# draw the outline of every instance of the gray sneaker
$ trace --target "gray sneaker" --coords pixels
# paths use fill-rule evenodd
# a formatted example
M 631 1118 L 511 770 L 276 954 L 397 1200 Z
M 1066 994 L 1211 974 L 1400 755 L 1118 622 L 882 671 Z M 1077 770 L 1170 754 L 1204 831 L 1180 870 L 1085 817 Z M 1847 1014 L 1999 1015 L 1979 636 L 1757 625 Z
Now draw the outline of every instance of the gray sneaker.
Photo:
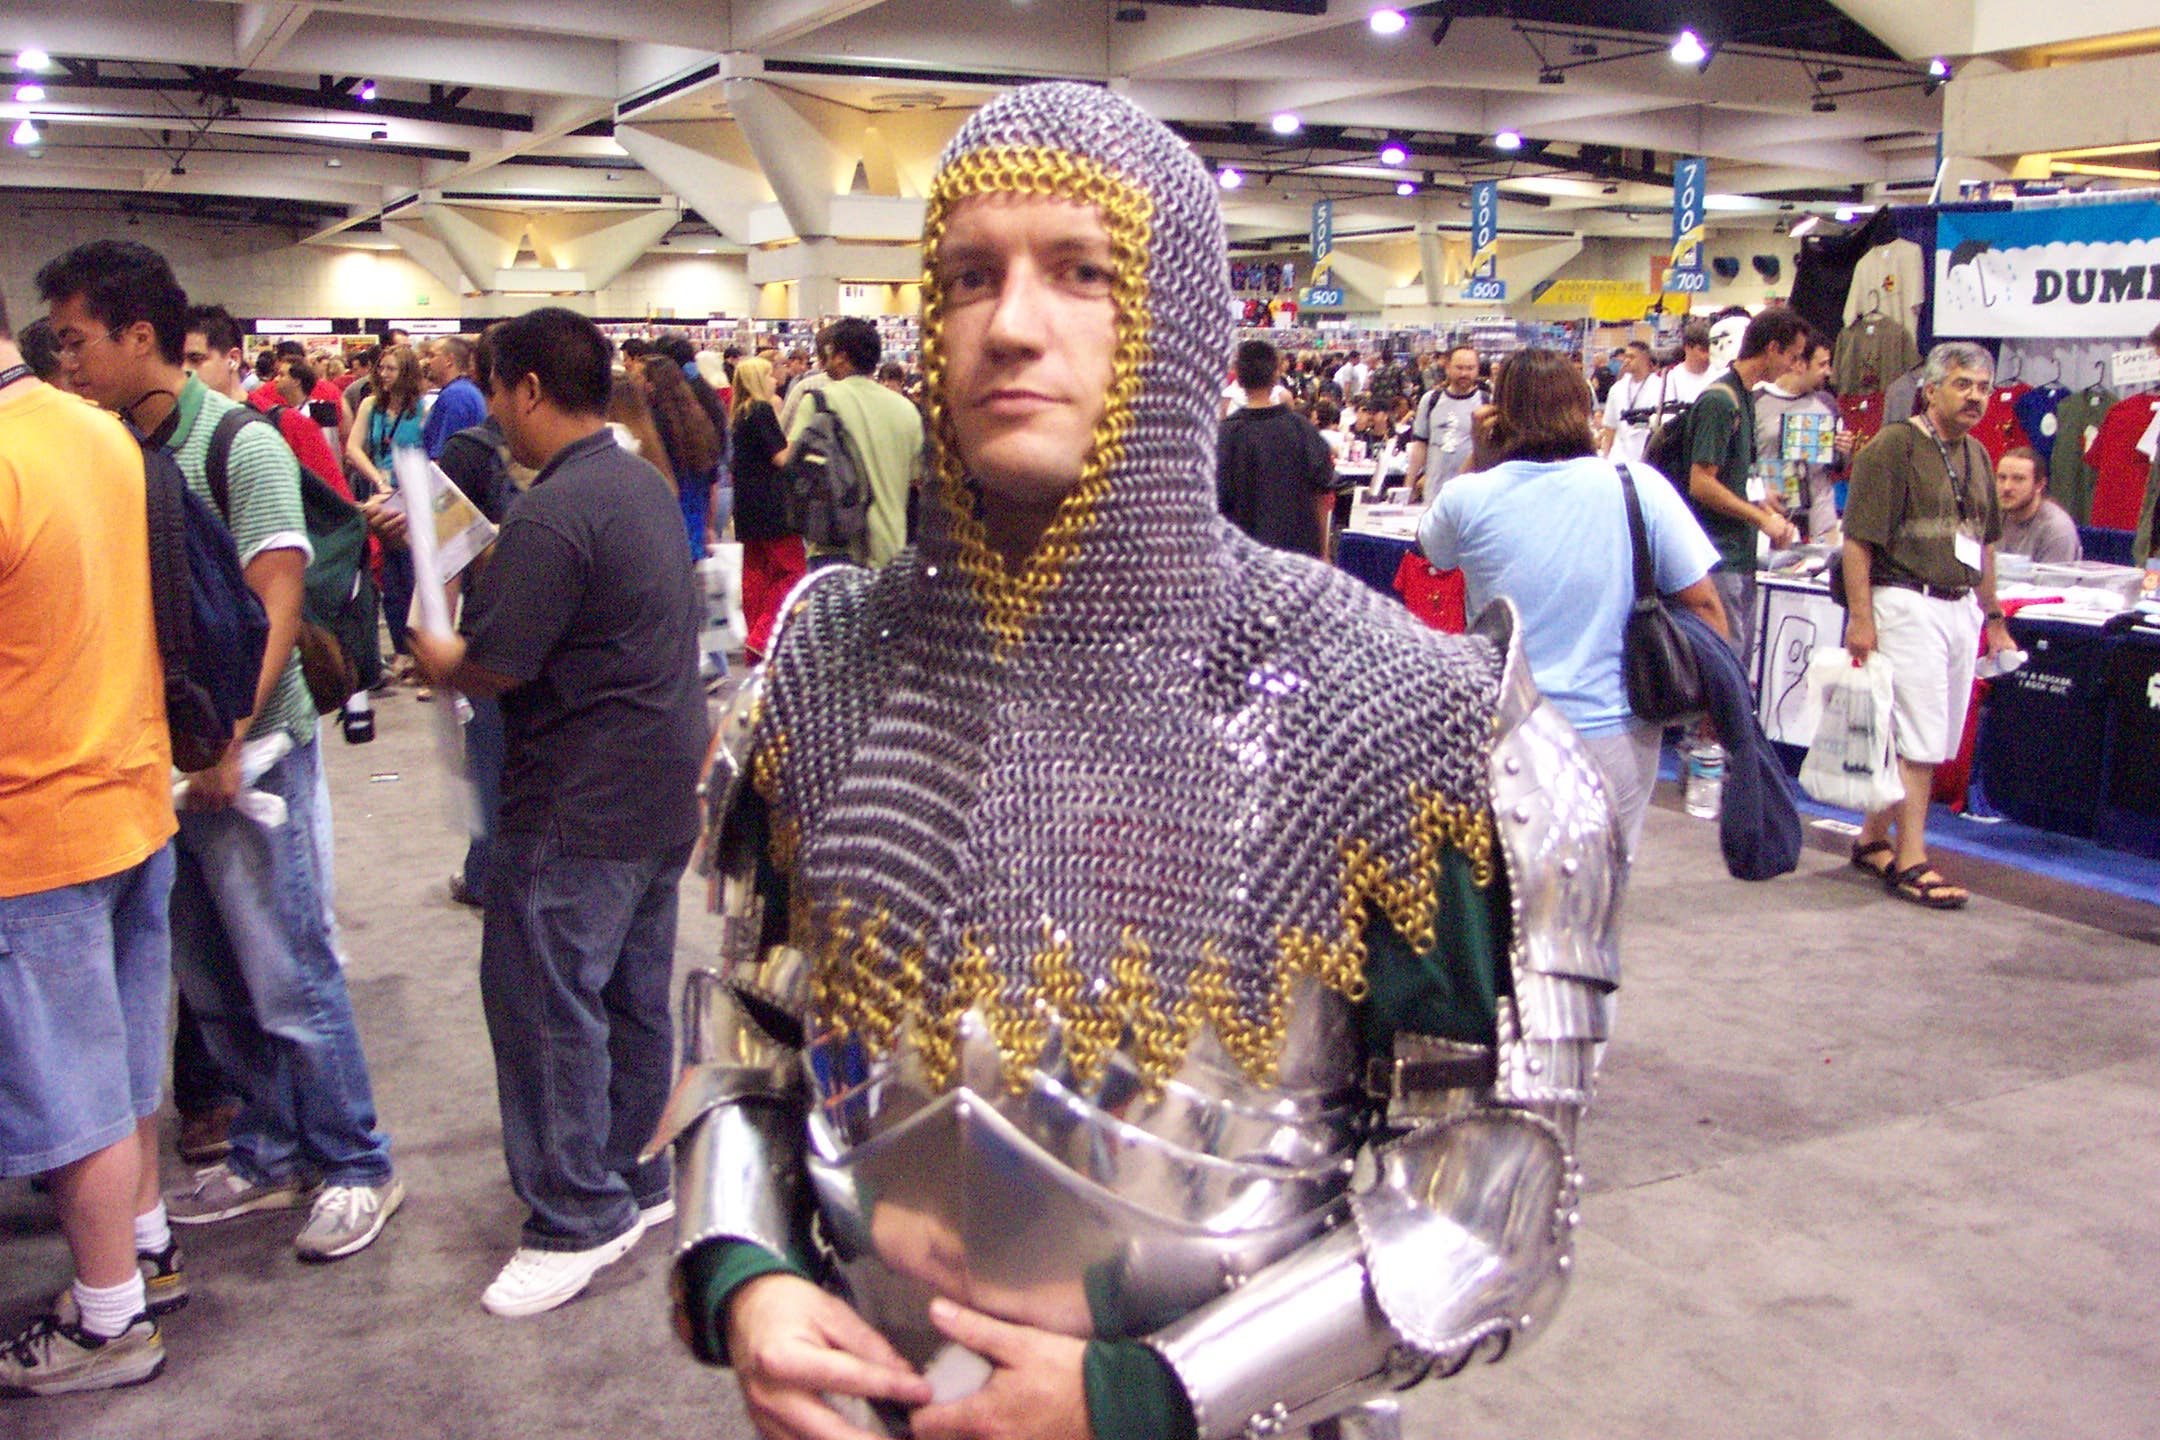
M 137 1251 L 138 1268 L 144 1279 L 147 1311 L 153 1317 L 161 1317 L 184 1308 L 188 1301 L 189 1293 L 184 1264 L 176 1240 L 161 1252 Z
M 392 1177 L 377 1185 L 325 1185 L 317 1196 L 308 1221 L 296 1239 L 296 1251 L 303 1260 L 327 1261 L 353 1254 L 373 1242 L 406 1196 L 402 1182 Z
M 196 1172 L 190 1184 L 166 1193 L 164 1198 L 170 1223 L 182 1225 L 206 1224 L 258 1211 L 296 1208 L 307 1202 L 313 1187 L 298 1179 L 263 1183 L 250 1182 L 229 1168 L 227 1162 Z
M 121 1335 L 107 1339 L 89 1335 L 74 1318 L 52 1313 L 34 1320 L 20 1332 L 0 1344 L 0 1396 L 40 1396 L 123 1387 L 148 1382 L 164 1368 L 165 1353 L 156 1322 L 146 1314 L 139 1315 Z

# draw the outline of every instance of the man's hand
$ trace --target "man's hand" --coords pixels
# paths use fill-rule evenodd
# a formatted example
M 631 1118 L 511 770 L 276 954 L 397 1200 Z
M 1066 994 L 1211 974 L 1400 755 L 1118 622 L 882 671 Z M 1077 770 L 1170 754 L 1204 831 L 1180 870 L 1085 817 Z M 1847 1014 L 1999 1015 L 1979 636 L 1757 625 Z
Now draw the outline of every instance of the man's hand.
M 1796 525 L 1775 508 L 1766 508 L 1765 513 L 1768 522 L 1760 525 L 1776 548 L 1786 548 L 1798 543 L 1800 539 L 1800 533 Z
M 407 518 L 402 508 L 391 509 L 386 506 L 387 492 L 378 492 L 363 502 L 362 509 L 371 532 L 386 546 L 393 548 L 404 548 L 406 544 Z
M 1984 635 L 1989 653 L 1994 654 L 2015 650 L 2018 646 L 2008 630 L 2006 620 L 2002 618 L 1990 618 L 1985 622 Z
M 183 797 L 183 808 L 194 811 L 218 811 L 230 808 L 237 798 L 241 787 L 241 742 L 236 738 L 217 765 L 189 776 L 188 785 Z
M 728 1304 L 726 1345 L 753 1423 L 764 1440 L 877 1440 L 845 1420 L 820 1397 L 829 1393 L 892 1401 L 907 1407 L 927 1404 L 931 1386 L 913 1371 L 886 1340 L 844 1302 L 796 1276 L 773 1273 L 738 1287 Z
M 975 1394 L 956 1402 L 924 1407 L 910 1417 L 915 1440 L 1092 1440 L 1083 1375 L 1084 1341 L 1067 1336 L 1004 1322 L 943 1299 L 931 1302 L 930 1317 L 939 1330 L 955 1342 L 990 1361 L 995 1368 L 988 1382 Z
M 1845 633 L 1845 646 L 1856 668 L 1863 667 L 1876 648 L 1876 630 L 1872 617 L 1848 615 Z
M 414 627 L 408 630 L 407 637 L 415 666 L 431 684 L 441 685 L 449 683 L 451 677 L 465 657 L 467 646 L 463 638 Z

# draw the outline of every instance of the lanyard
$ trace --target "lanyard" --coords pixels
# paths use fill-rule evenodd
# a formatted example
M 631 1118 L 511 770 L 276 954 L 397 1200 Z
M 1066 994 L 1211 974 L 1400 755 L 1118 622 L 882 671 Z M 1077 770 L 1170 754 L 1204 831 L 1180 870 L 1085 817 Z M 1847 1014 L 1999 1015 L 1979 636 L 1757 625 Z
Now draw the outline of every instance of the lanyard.
M 27 363 L 19 363 L 0 371 L 0 391 L 20 381 L 35 377 L 35 371 Z
M 1970 476 L 1961 472 L 1959 467 L 1952 464 L 1947 444 L 1936 428 L 1930 416 L 1915 417 L 1914 426 L 1934 441 L 1942 458 L 1945 470 L 1952 481 L 1954 501 L 1960 526 L 1968 519 L 1967 492 Z M 1960 451 L 1961 457 L 1970 454 L 1964 443 L 1965 437 L 1961 436 Z M 1962 468 L 1969 470 L 1969 465 Z

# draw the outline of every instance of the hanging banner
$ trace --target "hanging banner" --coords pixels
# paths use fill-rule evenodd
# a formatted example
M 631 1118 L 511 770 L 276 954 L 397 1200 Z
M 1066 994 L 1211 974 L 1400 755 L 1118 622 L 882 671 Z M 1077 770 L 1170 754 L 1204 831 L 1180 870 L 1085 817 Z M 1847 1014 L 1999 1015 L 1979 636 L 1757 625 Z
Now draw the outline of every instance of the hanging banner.
M 1938 217 L 1933 321 L 1937 337 L 2142 337 L 2160 322 L 2160 204 L 2118 203 L 2000 212 L 1945 212 Z
M 1491 280 L 1497 277 L 1497 225 L 1498 185 L 1496 181 L 1477 181 L 1470 188 L 1472 256 L 1469 263 L 1468 278 L 1475 280 Z
M 1316 287 L 1326 288 L 1331 275 L 1333 247 L 1333 212 L 1332 201 L 1323 199 L 1314 202 L 1312 211 L 1311 240 L 1312 263 L 1311 284 Z
M 1670 263 L 1664 275 L 1663 288 L 1670 292 L 1693 294 L 1707 292 L 1708 282 L 1704 261 L 1707 172 L 1706 161 L 1700 157 L 1676 160 L 1673 196 L 1673 224 Z

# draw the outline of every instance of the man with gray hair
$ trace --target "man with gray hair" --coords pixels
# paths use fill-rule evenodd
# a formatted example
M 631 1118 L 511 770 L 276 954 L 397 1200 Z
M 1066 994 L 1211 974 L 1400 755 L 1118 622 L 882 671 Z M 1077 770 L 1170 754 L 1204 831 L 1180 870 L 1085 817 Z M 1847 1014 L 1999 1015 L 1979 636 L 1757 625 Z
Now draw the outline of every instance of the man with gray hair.
M 1866 816 L 1852 853 L 1852 864 L 1879 877 L 1893 896 L 1931 909 L 1961 909 L 1970 896 L 1935 871 L 1928 858 L 1924 835 L 1934 770 L 1956 753 L 1962 736 L 1983 620 L 1990 654 L 2015 648 L 1995 594 L 1995 550 L 2002 524 L 1987 454 L 1969 432 L 1985 412 L 1993 367 L 1986 351 L 1970 343 L 1948 342 L 1930 352 L 1923 376 L 1926 410 L 1909 420 L 1889 425 L 1856 457 L 1846 513 L 1843 559 L 1849 613 L 1844 643 L 1857 666 L 1878 651 L 1890 660 L 1893 673 L 1893 735 L 1905 794 L 1902 801 Z

